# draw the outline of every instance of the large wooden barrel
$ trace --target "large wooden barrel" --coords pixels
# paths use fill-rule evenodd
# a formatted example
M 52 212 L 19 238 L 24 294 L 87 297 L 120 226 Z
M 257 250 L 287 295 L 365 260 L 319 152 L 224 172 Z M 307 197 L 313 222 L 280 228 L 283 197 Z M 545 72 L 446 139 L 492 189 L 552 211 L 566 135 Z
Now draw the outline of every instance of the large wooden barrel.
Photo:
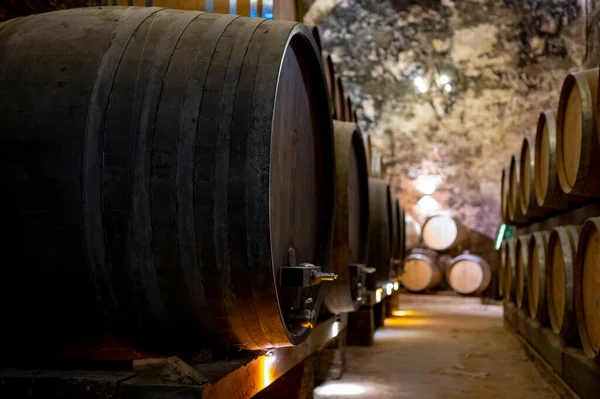
M 508 216 L 512 223 L 518 225 L 526 223 L 528 220 L 523 214 L 519 202 L 520 159 L 520 155 L 515 154 L 511 157 L 511 161 L 509 171 L 508 200 L 507 206 Z
M 526 136 L 523 141 L 520 157 L 520 166 L 519 170 L 520 174 L 519 181 L 519 204 L 522 214 L 529 219 L 533 219 L 542 217 L 545 215 L 545 211 L 539 206 L 536 200 L 534 182 L 535 184 L 535 178 L 534 174 L 535 170 L 535 139 L 531 136 Z
M 578 331 L 584 351 L 591 358 L 600 361 L 600 245 L 600 217 L 594 217 L 587 220 L 583 226 L 579 239 L 574 272 L 575 300 Z
M 399 215 L 399 255 L 398 259 L 403 263 L 403 261 L 406 255 L 406 218 L 405 209 L 399 204 L 400 217 Z
M 345 119 L 346 107 L 344 90 L 341 78 L 337 73 L 334 73 L 334 80 L 333 78 L 334 85 L 333 98 L 335 109 L 335 119 L 342 121 Z
M 556 227 L 551 233 L 548 242 L 546 288 L 546 293 L 550 323 L 553 331 L 560 336 L 568 343 L 572 341 L 576 334 L 577 328 L 577 323 L 575 309 L 575 283 L 574 274 L 575 262 L 579 237 L 579 228 L 575 226 Z
M 561 188 L 569 197 L 569 201 L 576 201 L 580 196 L 600 198 L 600 179 L 598 179 L 597 172 L 600 168 L 600 148 L 596 126 L 598 78 L 598 68 L 569 74 L 565 79 L 561 90 L 557 115 L 557 142 L 556 146 L 558 175 Z
M 323 49 L 322 48 L 322 44 L 320 36 L 320 33 L 317 25 L 307 25 L 313 36 L 313 38 L 317 46 L 320 53 L 322 53 Z M 254 0 L 250 0 L 251 2 Z
M 354 111 L 352 103 L 350 96 L 346 93 L 344 97 L 345 105 L 345 115 L 344 119 L 348 122 L 352 122 Z
M 324 294 L 319 284 L 301 289 L 280 283 L 283 267 L 308 263 L 327 267 L 332 233 L 334 168 L 332 126 L 327 107 L 327 94 L 317 48 L 304 24 L 171 9 L 106 7 L 76 9 L 36 15 L 3 24 L 0 30 L 0 175 L 4 192 L 0 201 L 3 262 L 9 266 L 0 281 L 0 305 L 5 323 L 11 326 L 8 342 L 23 341 L 42 346 L 67 340 L 87 329 L 104 329 L 144 348 L 171 353 L 196 347 L 223 345 L 254 349 L 298 344 L 307 338 Z
M 371 171 L 372 153 L 372 149 L 370 135 L 362 133 L 363 140 L 365 147 L 367 163 L 367 167 L 369 174 L 370 177 L 371 175 Z
M 514 238 L 510 238 L 512 239 L 505 240 L 506 245 L 503 247 L 505 252 L 505 261 L 506 261 L 504 269 L 504 299 L 505 303 L 516 303 L 516 241 L 518 241 Z
M 321 52 L 321 56 L 327 85 L 328 90 L 330 107 L 333 118 L 336 119 L 335 113 L 336 109 L 334 101 L 335 95 L 335 91 L 334 76 L 335 74 L 332 59 L 330 54 L 326 52 Z
M 549 265 L 547 261 L 547 251 L 549 232 L 535 232 L 530 237 L 527 250 L 528 255 L 527 266 L 527 293 L 529 312 L 532 319 L 540 321 L 542 323 L 546 323 L 548 314 L 547 309 L 546 281 L 547 269 Z
M 394 196 L 392 196 L 392 229 L 391 246 L 391 250 L 392 258 L 394 263 L 398 263 L 401 259 L 400 254 L 400 222 L 401 212 L 399 203 L 398 199 Z
M 528 309 L 527 299 L 528 299 L 527 289 L 528 280 L 527 282 L 528 270 L 528 259 L 529 235 L 525 236 L 522 236 L 517 239 L 515 247 L 515 296 L 516 304 L 519 309 Z
M 101 0 L 101 5 L 106 6 L 131 6 L 164 7 L 185 10 L 196 10 L 214 13 L 232 14 L 249 17 L 255 17 L 271 19 L 292 21 L 297 20 L 295 4 L 293 0 L 276 0 L 272 1 L 256 0 L 238 0 L 234 1 L 226 0 Z
M 411 292 L 424 292 L 434 288 L 440 284 L 442 277 L 442 273 L 437 264 L 437 258 L 434 252 L 430 251 L 418 251 L 407 256 L 404 266 L 404 272 L 401 280 L 404 287 Z
M 478 295 L 485 291 L 491 282 L 492 274 L 489 264 L 482 258 L 478 256 L 469 254 L 463 254 L 452 259 L 449 267 L 446 271 L 446 279 L 451 288 L 457 293 L 465 295 Z
M 367 266 L 376 269 L 376 272 L 368 275 L 367 284 L 369 289 L 376 289 L 380 283 L 389 281 L 392 276 L 391 259 L 391 247 L 390 247 L 392 231 L 392 207 L 391 194 L 388 186 L 384 180 L 369 177 L 369 230 L 367 260 Z
M 556 151 L 556 140 L 557 134 L 556 115 L 555 111 L 547 110 L 541 113 L 538 119 L 535 141 L 534 182 L 535 195 L 537 204 L 544 209 L 551 210 L 567 210 L 567 205 L 566 197 L 560 187 L 558 179 Z
M 338 275 L 338 279 L 326 287 L 325 303 L 330 312 L 337 313 L 355 311 L 359 304 L 361 288 L 359 284 L 361 272 L 360 265 L 365 263 L 367 246 L 369 219 L 369 205 L 368 176 L 367 172 L 364 146 L 361 135 L 353 123 L 334 121 L 335 161 L 335 168 L 336 174 L 335 189 L 334 227 L 332 252 L 330 270 Z
M 501 244 L 499 252 L 500 252 L 500 263 L 498 271 L 498 293 L 500 297 L 504 297 L 505 291 L 506 270 L 507 264 L 507 257 L 506 248 L 508 245 L 508 240 L 503 240 Z
M 508 211 L 508 199 L 509 177 L 509 168 L 503 168 L 502 171 L 501 181 L 500 204 L 500 214 L 502 223 L 508 224 L 512 224 L 512 222 L 509 218 Z
M 422 236 L 423 242 L 427 247 L 437 251 L 446 251 L 460 244 L 465 237 L 465 228 L 454 216 L 447 214 L 436 214 L 427 218 L 423 224 L 422 231 Z

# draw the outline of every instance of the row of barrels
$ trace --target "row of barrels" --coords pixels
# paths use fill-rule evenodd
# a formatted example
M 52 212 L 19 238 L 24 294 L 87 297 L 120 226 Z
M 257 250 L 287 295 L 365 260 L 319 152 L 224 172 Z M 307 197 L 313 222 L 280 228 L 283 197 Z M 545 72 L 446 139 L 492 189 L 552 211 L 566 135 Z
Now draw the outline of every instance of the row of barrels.
M 402 210 L 383 179 L 370 177 L 364 138 L 354 123 L 333 121 L 328 90 L 319 50 L 309 29 L 298 23 L 150 7 L 68 9 L 0 23 L 0 178 L 4 188 L 0 210 L 4 272 L 0 284 L 0 306 L 5 322 L 13 327 L 2 330 L 2 351 L 6 354 L 24 348 L 37 356 L 91 336 L 109 335 L 139 348 L 160 353 L 178 353 L 206 347 L 267 348 L 299 344 L 308 338 L 323 301 L 333 313 L 356 309 L 365 286 L 372 289 L 394 278 L 404 239 Z M 319 282 L 336 278 L 327 290 Z
M 491 282 L 492 276 L 492 271 L 488 263 L 482 258 L 476 255 L 468 254 L 461 254 L 449 260 L 448 265 L 443 265 L 437 252 L 427 249 L 419 249 L 415 248 L 405 260 L 402 284 L 409 292 L 422 293 L 427 292 L 439 286 L 444 276 L 452 290 L 461 295 L 478 295 L 485 291 Z
M 585 354 L 600 362 L 600 314 L 597 307 L 600 301 L 600 218 L 590 218 L 581 226 L 559 226 L 550 231 L 541 231 L 503 241 L 501 248 L 501 269 L 500 290 L 507 303 L 513 303 L 543 325 L 548 325 L 566 344 L 575 345 L 581 344 Z
M 595 172 L 600 166 L 600 144 L 598 132 L 598 86 L 599 68 L 571 73 L 564 79 L 557 110 L 544 110 L 539 117 L 535 137 L 529 135 L 523 141 L 520 153 L 514 154 L 510 161 L 510 166 L 502 169 L 501 188 L 501 216 L 503 223 L 514 225 L 522 225 L 568 209 L 571 205 L 576 205 L 594 199 L 600 199 L 600 182 Z

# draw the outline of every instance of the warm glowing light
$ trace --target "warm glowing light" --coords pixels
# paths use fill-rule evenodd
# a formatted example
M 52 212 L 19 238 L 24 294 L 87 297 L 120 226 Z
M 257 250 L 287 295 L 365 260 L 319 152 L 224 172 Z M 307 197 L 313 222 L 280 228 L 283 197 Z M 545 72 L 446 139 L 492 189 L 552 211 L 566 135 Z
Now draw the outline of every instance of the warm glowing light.
M 393 287 L 395 291 L 398 291 L 399 289 L 399 282 L 394 282 Z
M 497 252 L 500 248 L 501 244 L 503 240 L 506 229 L 506 224 L 501 224 L 498 231 L 495 244 L 495 249 Z
M 392 283 L 388 283 L 386 286 L 386 291 L 387 295 L 391 295 L 393 291 L 394 285 Z
M 375 293 L 377 303 L 381 302 L 382 298 L 382 296 L 383 290 L 380 288 L 381 289 L 377 289 Z
M 417 204 L 417 210 L 420 214 L 425 215 L 433 213 L 438 211 L 441 209 L 438 203 L 434 198 L 429 195 L 426 195 L 420 199 Z
M 340 322 L 339 321 L 335 321 L 332 326 L 332 337 L 336 337 L 339 333 L 339 326 Z
M 431 195 L 437 188 L 441 181 L 441 179 L 439 176 L 425 175 L 421 175 L 415 180 L 414 184 L 417 189 L 426 195 Z
M 422 313 L 418 312 L 409 310 L 397 310 L 392 312 L 392 315 L 395 316 L 401 317 L 406 316 L 418 316 Z
M 263 387 L 266 387 L 271 384 L 273 380 L 272 377 L 271 367 L 275 361 L 275 356 L 273 352 L 269 351 L 262 357 L 263 365 L 262 375 L 263 374 L 262 378 L 263 382 Z
M 328 382 L 316 388 L 314 392 L 317 396 L 333 396 L 340 397 L 361 395 L 367 392 L 367 389 L 363 385 L 351 383 L 332 382 Z
M 419 76 L 414 79 L 414 81 L 413 81 L 415 86 L 419 92 L 423 93 L 427 92 L 428 88 L 424 78 Z
M 439 80 L 440 84 L 445 85 L 449 83 L 450 82 L 450 78 L 447 75 L 443 74 L 441 76 L 440 74 Z
M 452 90 L 452 86 L 450 84 L 446 84 L 445 83 L 444 88 L 446 92 L 451 92 Z

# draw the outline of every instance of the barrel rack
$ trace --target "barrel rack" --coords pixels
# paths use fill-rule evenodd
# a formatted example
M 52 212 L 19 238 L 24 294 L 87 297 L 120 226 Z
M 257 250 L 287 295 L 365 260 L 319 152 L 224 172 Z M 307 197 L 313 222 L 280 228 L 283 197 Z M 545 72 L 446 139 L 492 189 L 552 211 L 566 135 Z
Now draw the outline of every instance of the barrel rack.
M 564 382 L 580 396 L 585 399 L 590 398 L 598 398 L 600 391 L 600 365 L 590 358 L 579 348 L 565 345 L 558 336 L 554 334 L 549 327 L 529 318 L 525 309 L 517 309 L 515 305 L 504 301 L 504 319 L 506 323 L 520 334 L 526 341 Z M 589 204 L 567 212 L 517 229 L 516 237 L 540 231 L 549 231 L 558 226 L 573 225 L 582 225 L 588 218 L 600 216 L 600 202 Z
M 349 323 L 349 313 L 334 315 L 318 323 L 307 340 L 297 346 L 278 348 L 265 352 L 250 352 L 247 357 L 210 363 L 185 362 L 177 357 L 169 357 L 135 360 L 116 370 L 82 370 L 77 368 L 56 370 L 46 369 L 25 370 L 8 368 L 0 370 L 0 397 L 13 398 L 23 397 L 36 398 L 68 397 L 87 398 L 112 398 L 119 399 L 161 397 L 168 395 L 175 398 L 225 398 L 234 399 L 249 398 L 261 393 L 260 398 L 282 397 L 281 392 L 300 393 L 307 377 L 303 371 L 303 365 L 310 357 L 330 348 L 338 346 L 340 340 L 344 341 L 349 328 L 356 329 L 352 334 L 372 338 L 374 331 L 382 322 L 385 315 L 385 303 L 389 303 L 392 291 L 384 287 L 366 293 L 364 304 L 355 314 L 364 320 L 360 315 L 368 314 L 373 323 L 371 327 L 360 323 Z M 266 388 L 278 382 L 277 391 L 270 394 Z M 305 396 L 311 397 L 313 376 L 309 385 L 311 393 Z

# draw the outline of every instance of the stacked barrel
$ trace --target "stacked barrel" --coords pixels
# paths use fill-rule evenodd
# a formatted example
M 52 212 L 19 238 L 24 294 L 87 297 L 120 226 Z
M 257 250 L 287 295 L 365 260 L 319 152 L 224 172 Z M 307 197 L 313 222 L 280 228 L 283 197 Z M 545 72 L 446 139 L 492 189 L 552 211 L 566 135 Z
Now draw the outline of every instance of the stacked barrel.
M 580 346 L 589 357 L 600 360 L 600 319 L 598 311 L 600 300 L 600 217 L 593 205 L 600 199 L 600 180 L 597 173 L 600 167 L 600 145 L 597 121 L 599 111 L 597 107 L 599 70 L 597 68 L 568 74 L 563 83 L 557 110 L 546 110 L 540 113 L 535 136 L 524 138 L 520 153 L 513 155 L 508 166 L 502 170 L 501 191 L 501 216 L 504 223 L 518 227 L 516 236 L 502 242 L 503 296 L 507 306 L 516 306 L 542 326 L 548 326 L 566 344 Z M 570 225 L 568 220 L 578 220 Z
M 134 349 L 125 358 L 145 350 L 156 353 L 186 353 L 201 348 L 261 349 L 299 344 L 309 337 L 323 302 L 332 313 L 351 312 L 361 305 L 366 287 L 375 291 L 395 280 L 404 245 L 403 212 L 383 179 L 369 177 L 371 155 L 355 122 L 333 121 L 331 82 L 326 79 L 330 58 L 323 58 L 310 29 L 299 23 L 150 7 L 108 7 L 57 11 L 0 23 L 0 175 L 4 189 L 0 207 L 4 274 L 0 282 L 0 307 L 9 329 L 3 329 L 2 352 L 16 358 L 72 351 L 93 342 L 121 342 Z M 344 97 L 346 118 L 349 101 Z

